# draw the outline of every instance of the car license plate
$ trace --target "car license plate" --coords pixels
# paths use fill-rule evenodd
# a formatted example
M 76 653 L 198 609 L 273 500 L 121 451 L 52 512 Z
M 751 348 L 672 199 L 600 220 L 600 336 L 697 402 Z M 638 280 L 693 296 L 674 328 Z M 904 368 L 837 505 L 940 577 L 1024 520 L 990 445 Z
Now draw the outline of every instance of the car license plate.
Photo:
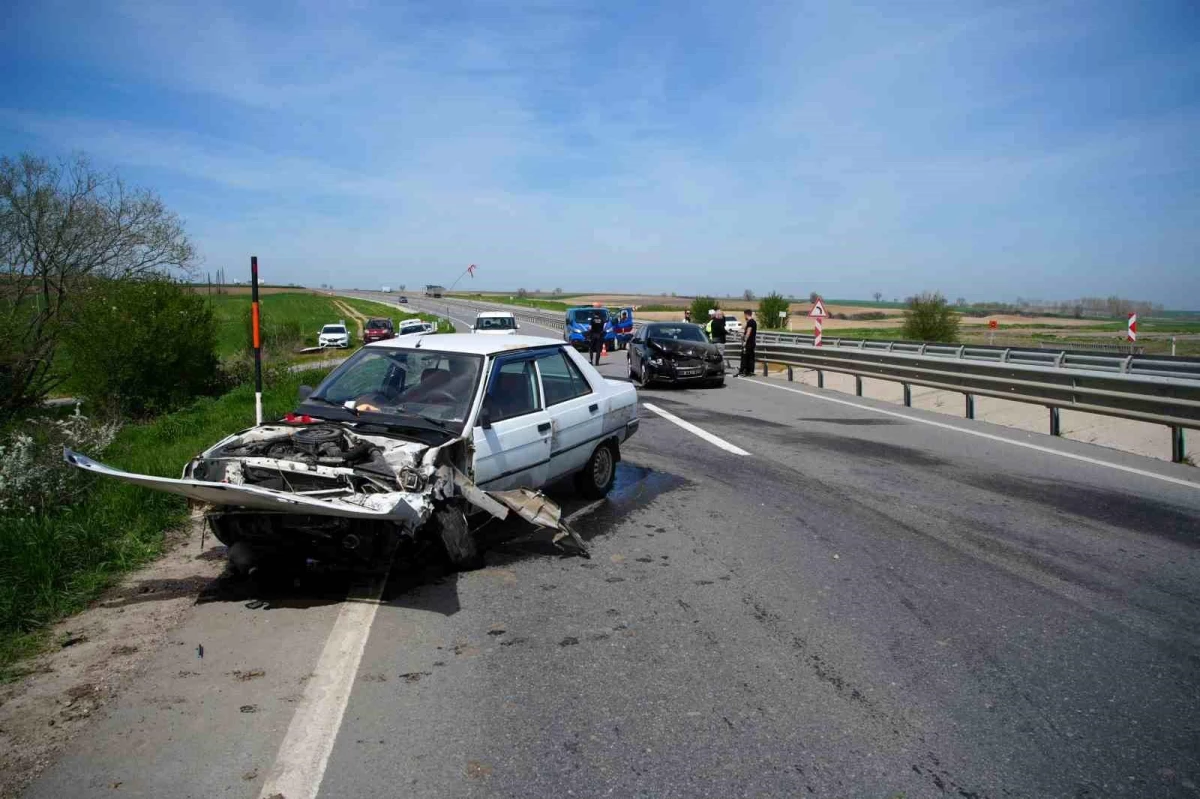
M 678 374 L 682 376 L 688 376 L 697 375 L 701 373 L 702 369 L 698 367 L 689 367 L 685 368 L 678 369 Z

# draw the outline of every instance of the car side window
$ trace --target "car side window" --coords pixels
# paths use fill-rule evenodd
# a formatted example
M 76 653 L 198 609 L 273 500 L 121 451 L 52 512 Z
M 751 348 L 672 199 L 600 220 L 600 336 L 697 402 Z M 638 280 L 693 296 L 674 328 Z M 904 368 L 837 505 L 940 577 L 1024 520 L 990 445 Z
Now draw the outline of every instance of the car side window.
M 483 407 L 489 414 L 493 423 L 535 412 L 540 408 L 537 378 L 532 358 L 503 362 L 498 368 L 494 369 Z
M 578 368 L 561 349 L 544 356 L 537 361 L 541 377 L 546 406 L 549 407 L 582 396 L 592 393 L 592 389 Z

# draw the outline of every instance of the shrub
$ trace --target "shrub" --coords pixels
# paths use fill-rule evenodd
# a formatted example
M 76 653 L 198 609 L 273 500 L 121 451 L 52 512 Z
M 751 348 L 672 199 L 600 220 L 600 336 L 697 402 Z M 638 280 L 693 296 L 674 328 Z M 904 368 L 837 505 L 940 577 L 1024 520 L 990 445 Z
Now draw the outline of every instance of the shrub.
M 887 318 L 887 314 L 883 312 L 875 311 L 851 314 L 847 317 L 851 320 L 865 321 L 883 320 Z
M 952 309 L 944 296 L 940 293 L 924 292 L 916 296 L 909 298 L 903 321 L 902 334 L 905 339 L 926 342 L 955 343 L 959 337 L 959 314 Z
M 0 517 L 24 517 L 71 504 L 82 498 L 89 474 L 64 463 L 61 449 L 65 446 L 93 455 L 101 452 L 111 444 L 119 429 L 119 423 L 94 420 L 82 414 L 77 405 L 74 413 L 62 419 L 43 417 L 26 420 L 0 440 Z
M 196 397 L 212 393 L 218 388 L 218 362 L 216 352 L 217 323 L 205 298 L 164 277 L 146 280 L 104 281 L 95 285 L 80 304 L 65 342 L 71 365 L 70 387 L 73 392 L 112 412 L 137 417 L 151 415 L 181 407 Z
M 779 317 L 780 312 L 788 312 L 789 304 L 787 300 L 777 292 L 772 292 L 761 299 L 759 303 L 759 323 L 766 329 L 779 329 L 785 326 L 787 317 Z
M 709 317 L 708 310 L 715 310 L 718 306 L 716 300 L 708 296 L 699 296 L 694 298 L 689 308 L 693 322 L 703 325 L 707 323 Z

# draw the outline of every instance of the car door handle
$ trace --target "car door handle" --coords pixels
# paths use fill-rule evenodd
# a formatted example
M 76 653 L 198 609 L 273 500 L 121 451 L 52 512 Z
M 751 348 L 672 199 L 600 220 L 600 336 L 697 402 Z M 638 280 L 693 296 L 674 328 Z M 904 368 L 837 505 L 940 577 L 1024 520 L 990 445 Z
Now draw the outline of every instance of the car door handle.
M 552 427 L 551 423 L 550 422 L 539 424 L 537 428 L 539 432 L 546 432 L 550 431 Z
M 589 407 L 589 411 L 593 413 L 597 412 L 599 407 L 598 404 L 591 404 Z

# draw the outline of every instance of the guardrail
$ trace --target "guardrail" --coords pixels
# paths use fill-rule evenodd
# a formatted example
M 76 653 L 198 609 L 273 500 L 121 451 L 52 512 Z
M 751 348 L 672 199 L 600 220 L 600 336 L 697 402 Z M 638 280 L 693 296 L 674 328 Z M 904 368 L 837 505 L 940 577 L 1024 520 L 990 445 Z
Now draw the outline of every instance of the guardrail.
M 794 379 L 794 367 L 799 366 L 817 371 L 818 387 L 824 387 L 824 371 L 855 376 L 856 395 L 862 396 L 862 378 L 867 377 L 902 383 L 904 404 L 911 407 L 911 385 L 963 393 L 966 418 L 974 419 L 974 397 L 985 396 L 1047 406 L 1050 435 L 1060 436 L 1060 410 L 1067 409 L 1165 425 L 1171 430 L 1172 461 L 1185 461 L 1184 428 L 1200 429 L 1200 360 L 1086 355 L 1058 352 L 854 340 L 826 339 L 823 347 L 792 340 L 795 336 L 761 333 L 754 357 L 766 376 L 769 363 L 787 366 L 789 379 Z

